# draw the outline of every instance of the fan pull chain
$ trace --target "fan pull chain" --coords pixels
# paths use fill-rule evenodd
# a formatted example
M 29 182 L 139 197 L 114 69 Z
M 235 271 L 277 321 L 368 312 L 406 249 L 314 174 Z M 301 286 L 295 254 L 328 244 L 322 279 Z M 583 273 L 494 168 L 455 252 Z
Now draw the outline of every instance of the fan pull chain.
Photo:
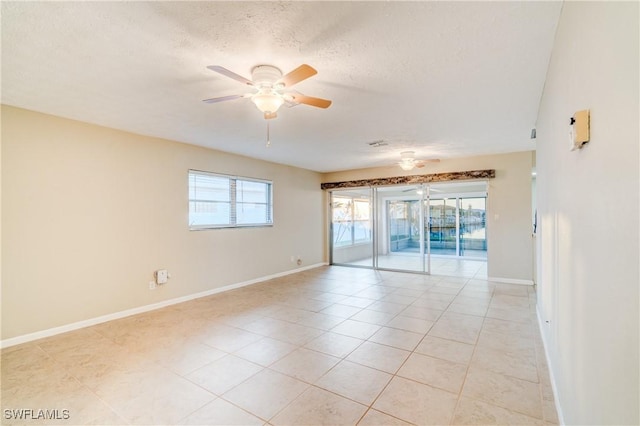
M 267 136 L 266 147 L 269 148 L 271 147 L 270 134 L 270 125 L 268 120 L 267 122 Z

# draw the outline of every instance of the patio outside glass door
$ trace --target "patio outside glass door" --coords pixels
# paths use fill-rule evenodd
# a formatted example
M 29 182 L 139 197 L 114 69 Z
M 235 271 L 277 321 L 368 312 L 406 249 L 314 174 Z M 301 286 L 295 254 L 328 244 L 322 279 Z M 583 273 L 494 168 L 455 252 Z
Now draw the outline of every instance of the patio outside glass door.
M 336 190 L 331 193 L 331 263 L 354 266 L 373 267 L 373 235 L 372 192 L 371 188 L 355 188 L 347 190 Z
M 382 269 L 428 273 L 428 262 L 426 258 L 424 239 L 425 232 L 424 205 L 425 196 L 424 189 L 421 185 L 411 185 L 411 186 L 376 187 L 376 203 L 378 207 L 377 226 L 376 254 L 375 263 L 378 269 Z

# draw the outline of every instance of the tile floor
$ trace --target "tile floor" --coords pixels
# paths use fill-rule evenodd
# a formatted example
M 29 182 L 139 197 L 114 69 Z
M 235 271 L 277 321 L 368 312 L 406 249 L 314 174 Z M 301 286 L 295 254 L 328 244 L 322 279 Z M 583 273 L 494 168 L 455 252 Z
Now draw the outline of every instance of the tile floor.
M 558 420 L 534 312 L 535 294 L 532 288 L 457 277 L 428 276 L 331 266 L 322 267 L 239 289 L 2 350 L 2 420 L 4 424 L 76 424 L 296 425 L 511 424 L 556 424 Z M 47 420 L 15 420 L 6 414 L 22 409 L 45 410 L 69 419 Z

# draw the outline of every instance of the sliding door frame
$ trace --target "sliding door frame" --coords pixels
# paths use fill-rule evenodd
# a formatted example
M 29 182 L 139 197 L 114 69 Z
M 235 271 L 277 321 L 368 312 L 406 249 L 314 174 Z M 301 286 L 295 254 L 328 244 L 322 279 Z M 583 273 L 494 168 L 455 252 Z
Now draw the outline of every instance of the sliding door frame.
M 378 270 L 406 272 L 427 275 L 431 275 L 432 271 L 431 258 L 432 254 L 431 245 L 431 203 L 432 199 L 431 190 L 432 183 L 401 183 L 393 185 L 374 185 L 332 189 L 328 190 L 329 198 L 328 208 L 329 228 L 329 264 Z M 382 188 L 405 187 L 411 186 L 421 190 L 420 197 L 418 201 L 419 209 L 419 254 L 421 258 L 421 270 L 400 269 L 380 266 L 380 252 L 381 226 L 390 226 L 389 214 L 387 204 L 381 205 L 381 201 L 387 201 L 379 195 Z M 369 223 L 371 236 L 370 240 L 371 248 L 370 254 L 371 258 L 371 265 L 335 262 L 334 222 L 333 201 L 335 195 L 344 192 L 367 190 L 369 202 Z M 482 196 L 478 193 L 458 193 L 453 192 L 446 194 L 449 198 L 456 198 L 456 258 L 461 258 L 459 237 L 460 231 L 460 217 L 461 199 L 470 196 L 475 197 Z M 390 239 L 391 232 L 387 229 L 385 238 Z M 483 194 L 488 200 L 488 190 Z M 385 211 L 386 218 L 381 217 Z M 440 195 L 435 199 L 441 199 Z M 487 184 L 486 180 L 481 180 Z

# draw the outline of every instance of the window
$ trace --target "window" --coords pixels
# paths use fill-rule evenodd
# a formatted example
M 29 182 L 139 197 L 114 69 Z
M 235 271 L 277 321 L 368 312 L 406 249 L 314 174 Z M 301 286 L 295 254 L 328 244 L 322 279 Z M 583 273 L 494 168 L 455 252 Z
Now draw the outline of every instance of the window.
M 199 229 L 232 227 L 269 226 L 273 224 L 272 215 L 272 182 L 270 181 L 224 175 L 192 170 L 189 170 L 189 229 Z
M 352 197 L 335 195 L 333 198 L 333 218 L 332 222 L 333 230 L 333 240 L 334 246 L 343 246 L 371 242 L 370 212 L 370 204 L 368 199 L 360 199 Z

